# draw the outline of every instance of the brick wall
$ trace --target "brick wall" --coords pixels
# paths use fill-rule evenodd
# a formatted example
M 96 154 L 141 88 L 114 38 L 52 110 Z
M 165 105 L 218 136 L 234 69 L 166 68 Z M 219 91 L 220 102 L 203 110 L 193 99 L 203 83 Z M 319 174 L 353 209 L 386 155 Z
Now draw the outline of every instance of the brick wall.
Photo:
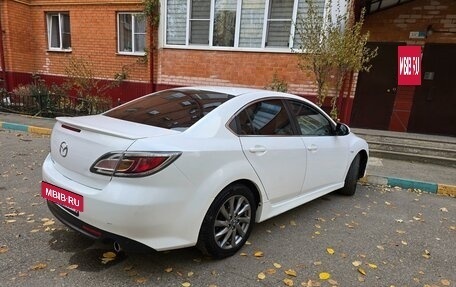
M 279 79 L 287 82 L 289 91 L 299 94 L 306 95 L 315 95 L 315 88 L 312 82 L 312 78 L 310 74 L 302 72 L 298 67 L 298 59 L 295 54 L 281 53 L 268 53 L 254 52 L 206 51 L 182 49 L 159 49 L 158 67 L 157 65 L 158 80 L 159 85 L 173 85 L 177 86 L 194 85 L 241 86 L 263 88 L 271 84 L 275 72 Z
M 370 41 L 375 42 L 394 42 L 405 41 L 409 44 L 440 43 L 456 43 L 456 1 L 452 0 L 415 0 L 368 16 L 365 22 L 364 31 L 370 31 Z M 409 35 L 411 31 L 420 31 L 425 32 L 430 24 L 435 32 L 422 40 L 409 39 Z
M 141 1 L 135 0 L 102 2 L 83 0 L 62 1 L 16 1 L 10 0 L 2 2 L 2 24 L 5 31 L 4 36 L 6 70 L 14 72 L 35 73 L 47 75 L 65 75 L 65 68 L 68 64 L 69 57 L 81 58 L 90 62 L 90 66 L 96 77 L 110 79 L 124 67 L 128 70 L 128 80 L 142 82 L 150 82 L 150 70 L 148 64 L 141 64 L 137 61 L 142 57 L 121 55 L 116 54 L 117 50 L 117 35 L 116 12 L 142 11 Z M 69 12 L 70 17 L 72 52 L 63 52 L 47 51 L 47 40 L 46 12 L 61 12 Z M 146 43 L 150 42 L 146 38 Z
M 2 19 L 3 39 L 5 63 L 5 70 L 10 70 L 17 69 L 20 71 L 30 71 L 33 67 L 33 49 L 35 45 L 32 28 L 33 27 L 30 22 L 31 12 L 28 5 L 13 1 L 2 1 L 1 9 L 2 13 Z

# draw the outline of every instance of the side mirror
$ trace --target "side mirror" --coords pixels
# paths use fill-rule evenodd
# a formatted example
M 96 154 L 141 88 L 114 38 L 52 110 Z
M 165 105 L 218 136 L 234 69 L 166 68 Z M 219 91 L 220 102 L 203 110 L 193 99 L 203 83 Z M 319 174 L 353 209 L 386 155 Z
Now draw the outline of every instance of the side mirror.
M 350 131 L 349 127 L 345 124 L 338 122 L 336 126 L 335 133 L 335 135 L 340 136 L 344 136 L 349 134 L 350 132 Z

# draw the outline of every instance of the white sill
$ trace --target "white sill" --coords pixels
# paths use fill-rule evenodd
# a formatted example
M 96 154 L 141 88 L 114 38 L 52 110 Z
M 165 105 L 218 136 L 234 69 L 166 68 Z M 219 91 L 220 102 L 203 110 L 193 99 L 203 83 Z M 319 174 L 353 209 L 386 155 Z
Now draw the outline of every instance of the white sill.
M 290 54 L 294 53 L 299 50 L 294 50 L 290 48 L 277 48 L 272 47 L 260 48 L 230 47 L 213 47 L 197 45 L 187 45 L 189 46 L 181 45 L 163 45 L 163 47 L 161 48 L 168 49 L 173 49 L 192 50 L 196 50 L 217 51 L 221 51 L 244 52 L 250 52 L 273 53 L 286 53 Z
M 125 52 L 118 52 L 115 54 L 125 56 L 144 56 L 147 54 L 145 53 L 141 53 Z
M 48 48 L 47 52 L 54 52 L 67 53 L 71 53 L 72 51 L 72 49 L 51 49 L 53 48 L 49 49 Z

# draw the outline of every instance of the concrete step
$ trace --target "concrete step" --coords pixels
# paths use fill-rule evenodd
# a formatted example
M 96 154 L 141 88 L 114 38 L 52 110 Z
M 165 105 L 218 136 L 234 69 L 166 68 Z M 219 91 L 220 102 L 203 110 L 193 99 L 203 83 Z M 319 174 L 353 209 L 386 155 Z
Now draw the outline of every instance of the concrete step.
M 436 164 L 444 166 L 456 167 L 456 138 L 439 136 L 416 134 L 402 133 L 383 131 L 368 130 L 354 129 L 355 134 L 363 138 L 368 142 L 371 156 L 374 156 L 382 158 L 395 159 Z
M 450 150 L 456 150 L 456 142 L 445 141 L 440 138 L 435 138 L 431 137 L 427 138 L 415 138 L 401 137 L 394 135 L 392 136 L 380 135 L 356 134 L 365 139 L 369 142 L 381 144 L 402 145 L 411 146 L 426 147 L 435 149 Z
M 446 148 L 433 147 L 429 147 L 427 142 L 419 143 L 412 145 L 406 142 L 404 143 L 397 143 L 379 142 L 367 140 L 369 144 L 369 148 L 375 150 L 380 150 L 396 152 L 433 156 L 445 158 L 454 159 L 456 160 L 456 147 L 452 149 L 450 146 L 443 146 Z
M 400 152 L 388 151 L 384 150 L 370 149 L 369 153 L 371 157 L 375 157 L 389 159 L 408 161 L 415 162 L 428 163 L 456 168 L 456 158 L 451 158 L 435 156 L 419 154 L 416 154 Z

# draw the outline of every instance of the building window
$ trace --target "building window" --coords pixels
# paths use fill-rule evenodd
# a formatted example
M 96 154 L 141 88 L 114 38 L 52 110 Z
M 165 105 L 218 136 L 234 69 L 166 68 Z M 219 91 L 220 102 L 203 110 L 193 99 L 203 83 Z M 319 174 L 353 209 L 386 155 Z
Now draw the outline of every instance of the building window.
M 138 13 L 118 13 L 118 52 L 122 54 L 129 54 L 144 55 L 145 52 L 146 18 L 144 14 Z
M 189 43 L 196 44 L 209 45 L 209 38 L 210 16 L 210 8 L 211 0 L 192 0 L 191 3 L 190 20 L 189 18 L 190 34 Z
M 234 45 L 236 24 L 237 0 L 215 0 L 214 18 L 213 33 L 213 46 L 222 46 L 233 47 Z
M 295 33 L 294 23 L 298 17 L 306 16 L 307 10 L 306 0 L 187 0 L 183 1 L 173 0 L 165 1 L 166 20 L 165 45 L 173 46 L 196 47 L 224 47 L 260 49 L 280 49 L 290 51 L 291 48 L 296 47 L 299 41 L 298 37 L 294 37 Z M 316 0 L 315 4 L 323 15 L 325 0 Z
M 291 33 L 291 29 L 293 18 L 293 12 L 294 0 L 270 0 L 270 6 L 268 20 L 266 46 L 271 47 L 289 47 L 290 37 Z
M 70 22 L 70 18 L 69 13 L 64 13 L 60 12 L 58 13 L 47 13 L 48 42 L 48 46 L 49 50 L 55 50 L 62 51 L 71 50 L 71 43 Z

